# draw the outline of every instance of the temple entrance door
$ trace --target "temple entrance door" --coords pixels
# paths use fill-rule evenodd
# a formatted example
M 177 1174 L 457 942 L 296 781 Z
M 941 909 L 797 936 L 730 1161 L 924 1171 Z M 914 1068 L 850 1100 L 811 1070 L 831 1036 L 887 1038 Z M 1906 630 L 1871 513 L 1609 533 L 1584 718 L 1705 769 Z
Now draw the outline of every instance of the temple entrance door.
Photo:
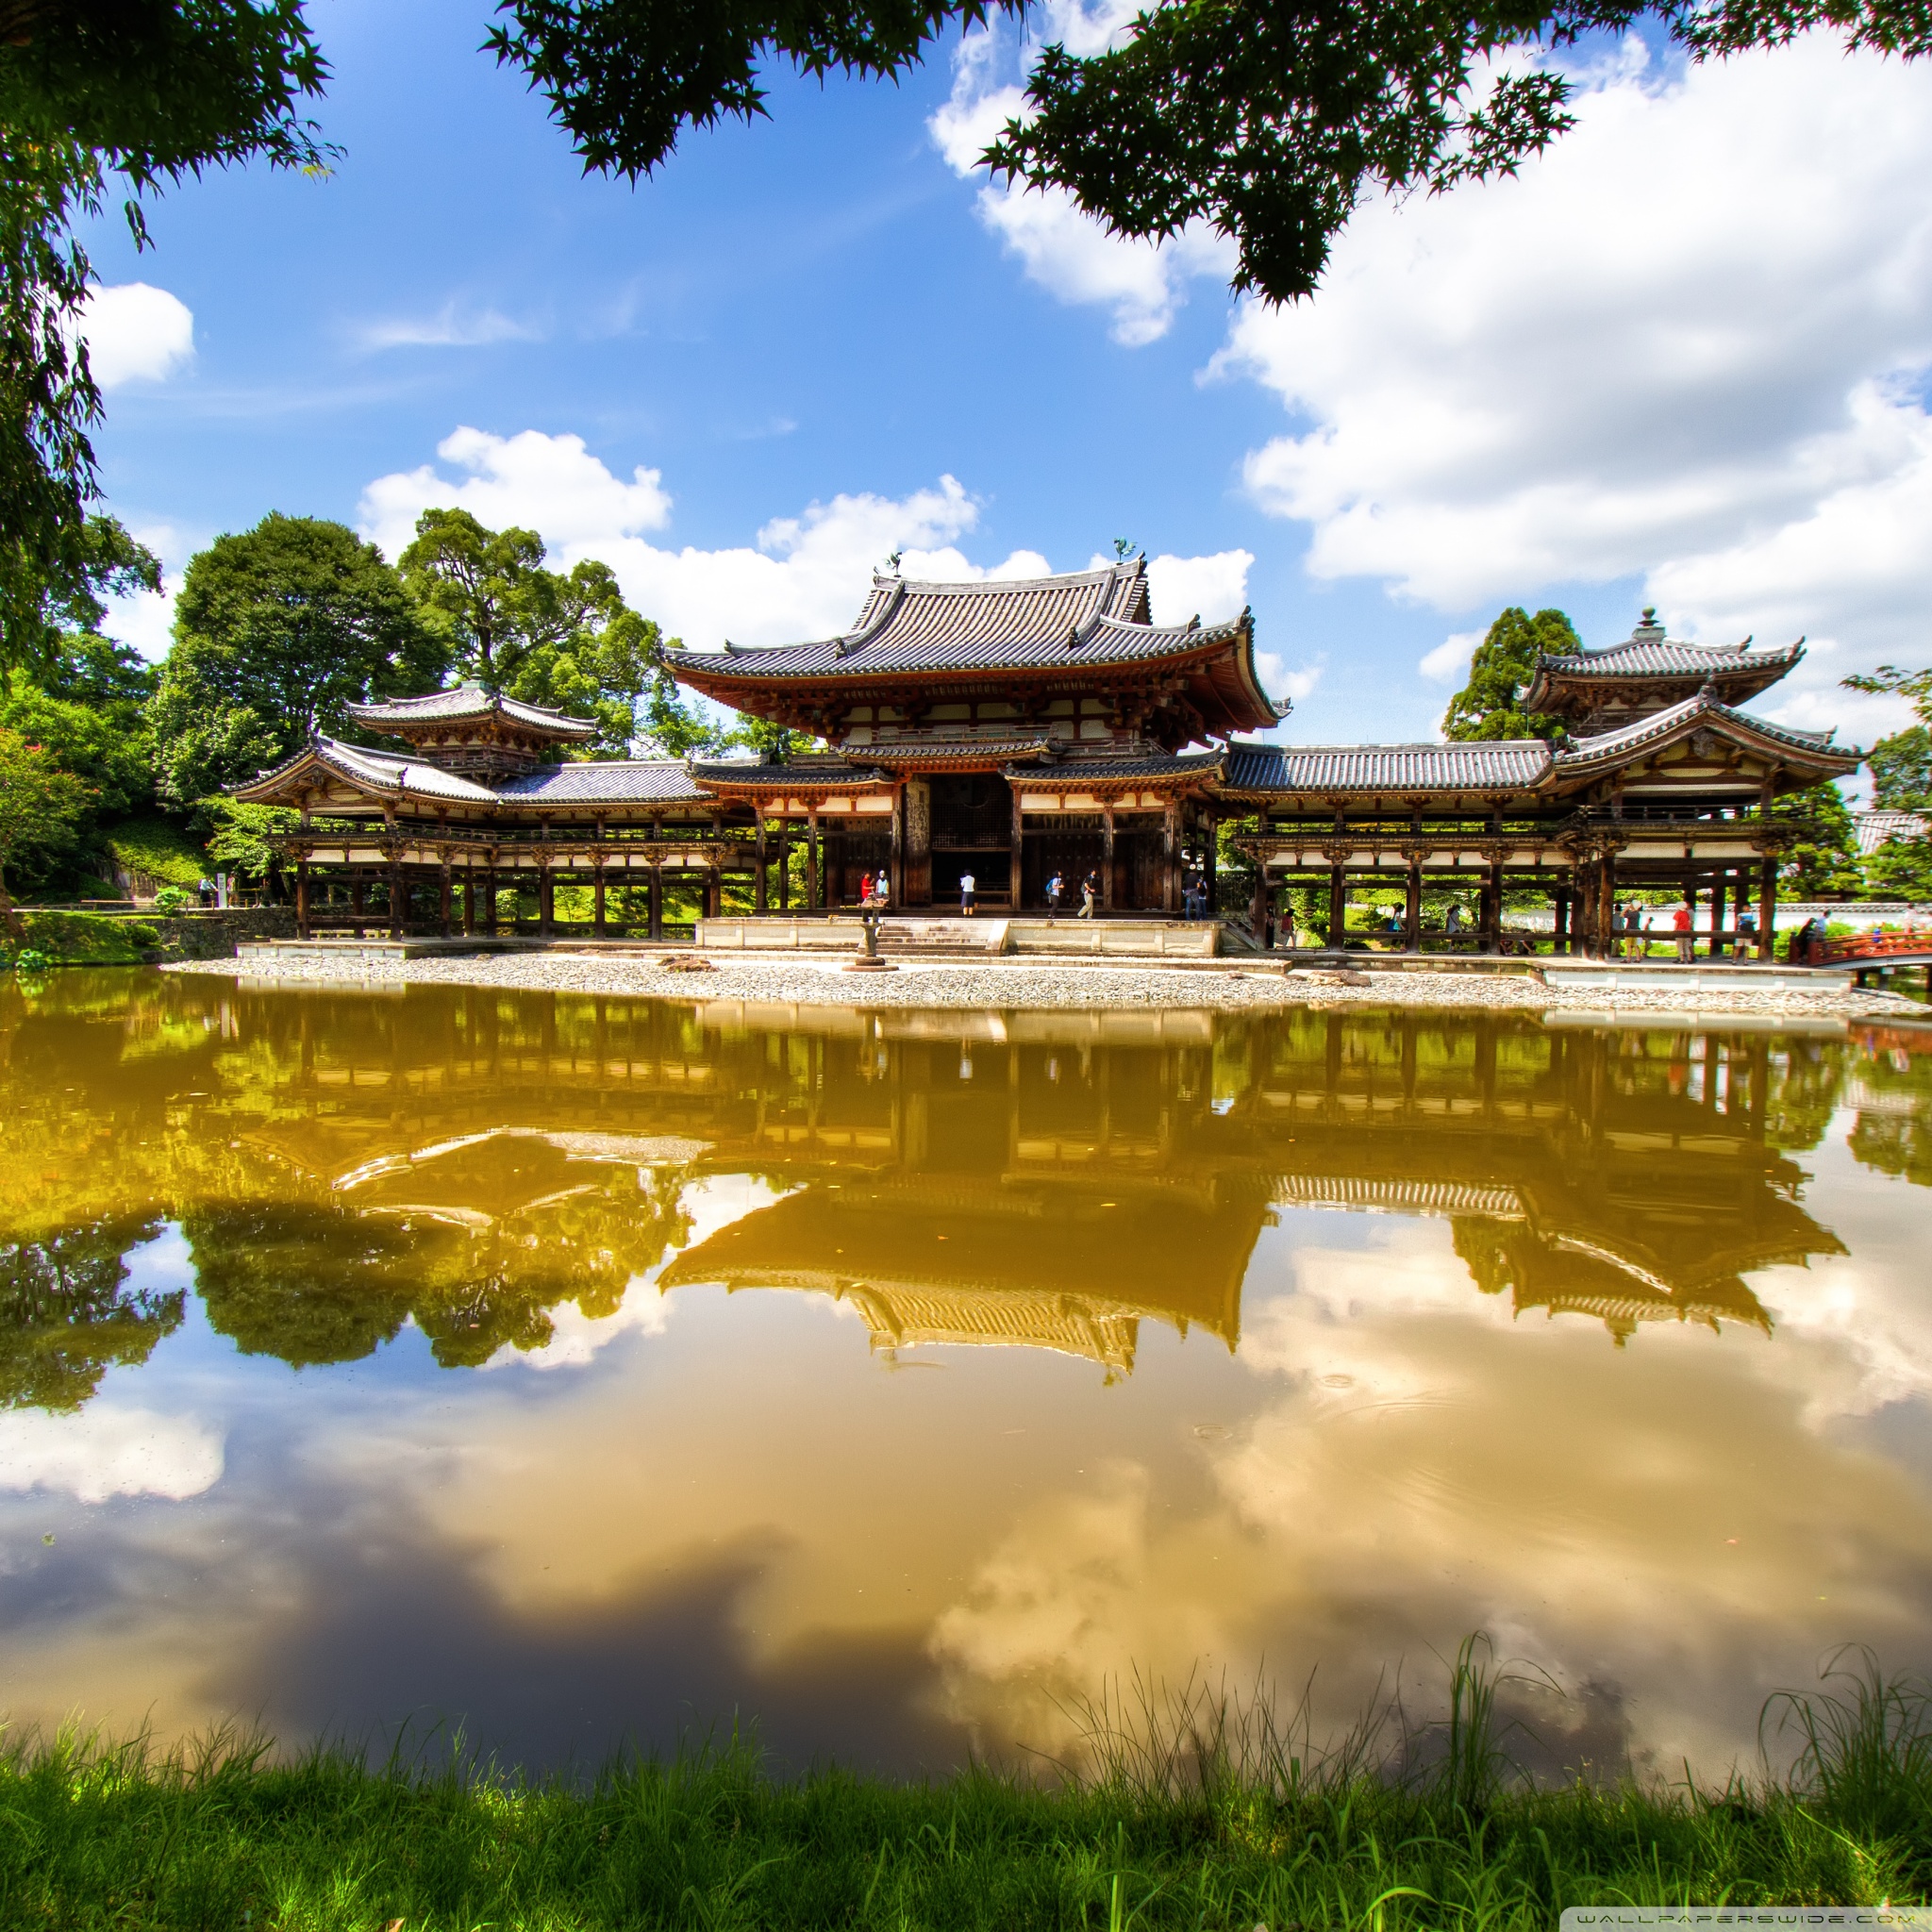
M 1010 898 L 1011 791 L 1006 780 L 995 774 L 934 775 L 930 780 L 932 903 L 936 908 L 958 904 L 961 875 L 970 872 L 975 878 L 977 901 L 984 906 L 1007 908 Z

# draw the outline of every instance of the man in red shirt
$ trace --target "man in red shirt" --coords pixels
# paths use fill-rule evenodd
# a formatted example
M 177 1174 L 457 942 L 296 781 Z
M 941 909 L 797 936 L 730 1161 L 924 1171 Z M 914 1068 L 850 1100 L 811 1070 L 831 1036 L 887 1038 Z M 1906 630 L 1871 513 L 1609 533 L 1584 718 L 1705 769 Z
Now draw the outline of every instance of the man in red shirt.
M 1681 903 L 1674 909 L 1673 924 L 1675 931 L 1678 963 L 1691 963 L 1693 956 L 1692 912 L 1688 903 Z

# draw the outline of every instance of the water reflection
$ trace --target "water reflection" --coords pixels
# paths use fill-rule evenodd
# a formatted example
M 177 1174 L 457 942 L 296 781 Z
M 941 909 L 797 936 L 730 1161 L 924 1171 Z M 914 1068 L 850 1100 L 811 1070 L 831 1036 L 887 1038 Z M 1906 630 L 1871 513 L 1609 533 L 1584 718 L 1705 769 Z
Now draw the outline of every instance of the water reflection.
M 1308 1009 L 1228 1023 L 1191 1014 L 862 1015 L 430 990 L 399 997 L 237 991 L 224 981 L 74 974 L 0 1000 L 8 1130 L 0 1158 L 0 1619 L 9 1700 L 23 1715 L 260 1712 L 289 1734 L 460 1713 L 488 1743 L 548 1758 L 738 1707 L 763 1713 L 785 1747 L 908 1762 L 1059 1740 L 1067 1702 L 1126 1663 L 1322 1666 L 1341 1712 L 1390 1659 L 1486 1623 L 1571 1675 L 1599 1744 L 1729 1749 L 1765 1685 L 1840 1636 L 1878 1641 L 1898 1662 L 1932 1658 L 1932 1335 L 1916 1299 L 1932 1069 L 1922 1035 L 1549 1029 L 1519 1017 Z

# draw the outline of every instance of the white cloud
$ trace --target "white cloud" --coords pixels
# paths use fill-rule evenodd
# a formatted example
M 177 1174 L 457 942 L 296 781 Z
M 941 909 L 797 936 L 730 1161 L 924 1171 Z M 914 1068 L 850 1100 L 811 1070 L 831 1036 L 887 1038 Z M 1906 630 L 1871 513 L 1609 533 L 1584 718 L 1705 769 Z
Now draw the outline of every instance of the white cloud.
M 1188 558 L 1166 553 L 1148 559 L 1149 591 L 1154 621 L 1165 625 L 1182 624 L 1197 614 L 1208 625 L 1239 616 L 1246 601 L 1246 580 L 1256 558 L 1246 549 L 1238 549 Z M 1109 559 L 1095 557 L 1096 566 Z
M 1126 346 L 1141 346 L 1168 333 L 1189 280 L 1205 275 L 1225 283 L 1234 272 L 1233 243 L 1196 223 L 1164 244 L 1115 238 L 1079 211 L 1064 191 L 1025 191 L 1008 183 L 982 186 L 975 200 L 979 218 L 1023 263 L 1027 275 L 1064 303 L 1094 303 L 1111 308 L 1113 338 Z M 949 101 L 928 120 L 930 134 L 949 166 L 963 178 L 979 174 L 979 156 L 1006 122 L 1024 113 L 1022 87 L 1000 77 L 1013 65 L 1008 38 L 996 27 L 967 35 L 954 56 L 954 86 Z M 1069 5 L 1044 8 L 1038 38 L 1019 49 L 1022 68 L 1045 42 L 1058 40 L 1075 54 L 1097 52 L 1134 17 L 1130 7 Z
M 90 291 L 82 308 L 80 328 L 87 344 L 92 374 L 102 390 L 110 391 L 131 381 L 162 381 L 193 361 L 193 313 L 170 291 L 139 282 L 120 285 L 95 285 Z
M 908 577 L 962 581 L 1045 575 L 1053 566 L 1040 552 L 1022 549 L 990 567 L 972 562 L 956 543 L 977 525 L 978 504 L 949 474 L 902 498 L 845 492 L 764 524 L 753 544 L 713 550 L 659 548 L 638 533 L 667 523 L 672 501 L 658 471 L 639 467 L 624 484 L 575 437 L 527 430 L 508 439 L 463 427 L 438 446 L 444 462 L 470 475 L 454 480 L 430 465 L 375 479 L 363 492 L 359 511 L 362 531 L 392 558 L 408 542 L 417 515 L 429 507 L 465 507 L 491 528 L 515 525 L 539 530 L 556 565 L 594 557 L 611 565 L 631 603 L 692 647 L 775 644 L 837 634 L 850 624 L 863 604 L 873 572 L 896 549 Z M 1252 555 L 1237 550 L 1203 558 L 1159 557 L 1151 564 L 1158 608 L 1208 618 L 1238 612 Z
M 1445 684 L 1457 682 L 1462 678 L 1484 634 L 1478 630 L 1452 634 L 1419 660 L 1418 668 L 1424 676 L 1435 682 Z
M 146 1494 L 179 1500 L 204 1493 L 221 1478 L 224 1467 L 224 1440 L 220 1432 L 192 1417 L 161 1414 L 140 1408 L 117 1408 L 98 1402 L 76 1413 L 59 1414 L 20 1409 L 0 1416 L 0 1488 L 22 1491 L 37 1488 L 64 1491 L 85 1504 L 95 1504 L 115 1496 Z
M 1317 577 L 1382 576 L 1399 595 L 1454 610 L 1564 583 L 1641 575 L 1676 634 L 1840 639 L 1845 651 L 1795 682 L 1821 687 L 1856 664 L 1922 647 L 1922 613 L 1932 592 L 1932 426 L 1918 389 L 1932 345 L 1932 70 L 1858 56 L 1821 38 L 1657 79 L 1635 51 L 1580 91 L 1577 127 L 1518 177 L 1445 195 L 1365 207 L 1343 236 L 1317 298 L 1287 309 L 1243 308 L 1216 368 L 1252 374 L 1303 421 L 1249 457 L 1246 483 L 1263 508 L 1313 525 L 1307 566 Z M 1428 660 L 1447 671 L 1448 644 Z
M 358 509 L 363 531 L 392 561 L 410 541 L 417 517 L 428 508 L 461 508 L 493 529 L 513 525 L 537 528 L 552 547 L 566 554 L 575 546 L 662 526 L 670 517 L 671 498 L 660 487 L 660 473 L 638 467 L 628 484 L 619 479 L 574 435 L 551 436 L 528 429 L 508 439 L 462 425 L 438 445 L 438 456 L 465 475 L 452 482 L 430 465 L 379 478 L 366 488 Z
M 504 341 L 541 340 L 546 331 L 533 325 L 518 322 L 491 307 L 468 310 L 453 299 L 433 314 L 425 317 L 397 317 L 365 324 L 356 332 L 358 344 L 369 349 L 413 346 L 481 346 Z

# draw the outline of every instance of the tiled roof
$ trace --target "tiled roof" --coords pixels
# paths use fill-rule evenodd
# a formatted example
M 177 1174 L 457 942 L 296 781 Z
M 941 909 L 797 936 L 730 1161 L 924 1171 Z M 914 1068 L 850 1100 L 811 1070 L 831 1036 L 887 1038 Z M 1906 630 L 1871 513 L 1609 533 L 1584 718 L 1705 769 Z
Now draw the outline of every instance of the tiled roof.
M 1790 670 L 1803 656 L 1803 642 L 1752 651 L 1749 638 L 1735 645 L 1713 646 L 1671 640 L 1648 611 L 1627 640 L 1600 649 L 1539 658 L 1538 675 L 1566 679 L 1658 676 L 1726 679 L 1756 674 L 1770 674 L 1767 682 Z
M 1046 790 L 1077 790 L 1083 785 L 1132 779 L 1217 775 L 1223 766 L 1224 753 L 1215 750 L 1175 755 L 1158 753 L 1124 759 L 1070 758 L 1054 763 L 1009 767 L 1006 774 L 1016 782 Z
M 406 796 L 420 796 L 450 802 L 494 803 L 495 793 L 486 787 L 428 763 L 352 745 L 321 736 L 312 741 L 310 751 L 323 765 L 349 781 Z
M 560 739 L 586 740 L 598 736 L 598 724 L 486 691 L 478 686 L 467 684 L 453 689 L 383 703 L 346 707 L 349 718 L 372 730 L 406 735 L 409 730 L 498 716 L 524 727 Z
M 849 678 L 900 674 L 1131 662 L 1194 651 L 1208 643 L 1246 635 L 1246 618 L 1217 625 L 1153 626 L 1149 621 L 1143 561 L 1091 572 L 1011 582 L 928 583 L 879 576 L 853 631 L 830 640 L 768 650 L 728 646 L 723 653 L 665 652 L 673 670 L 732 678 Z
M 1052 753 L 1052 741 L 1040 736 L 1024 739 L 944 740 L 926 741 L 915 738 L 881 742 L 863 747 L 864 752 L 888 769 L 898 765 L 1036 758 Z
M 1540 740 L 1469 742 L 1305 747 L 1235 743 L 1229 747 L 1224 790 L 1237 792 L 1319 793 L 1491 792 L 1534 789 L 1551 766 L 1551 749 Z
M 1853 814 L 1857 851 L 1861 857 L 1870 856 L 1890 841 L 1921 839 L 1932 834 L 1932 820 L 1919 812 L 1897 810 L 1873 810 Z
M 1779 725 L 1723 705 L 1702 690 L 1676 704 L 1620 729 L 1576 740 L 1557 754 L 1556 763 L 1559 774 L 1619 761 L 1699 722 L 1724 726 L 1811 755 L 1825 754 L 1824 762 L 1854 768 L 1858 761 L 1858 753 L 1834 745 L 1832 731 L 1813 732 Z
M 690 803 L 705 796 L 682 759 L 660 758 L 645 760 L 573 762 L 519 774 L 503 783 L 496 793 L 505 803 L 522 806 L 573 807 L 637 803 Z
M 753 787 L 782 792 L 789 791 L 866 788 L 890 781 L 876 767 L 838 758 L 805 757 L 782 762 L 763 763 L 747 760 L 693 761 L 689 769 L 699 786 Z

